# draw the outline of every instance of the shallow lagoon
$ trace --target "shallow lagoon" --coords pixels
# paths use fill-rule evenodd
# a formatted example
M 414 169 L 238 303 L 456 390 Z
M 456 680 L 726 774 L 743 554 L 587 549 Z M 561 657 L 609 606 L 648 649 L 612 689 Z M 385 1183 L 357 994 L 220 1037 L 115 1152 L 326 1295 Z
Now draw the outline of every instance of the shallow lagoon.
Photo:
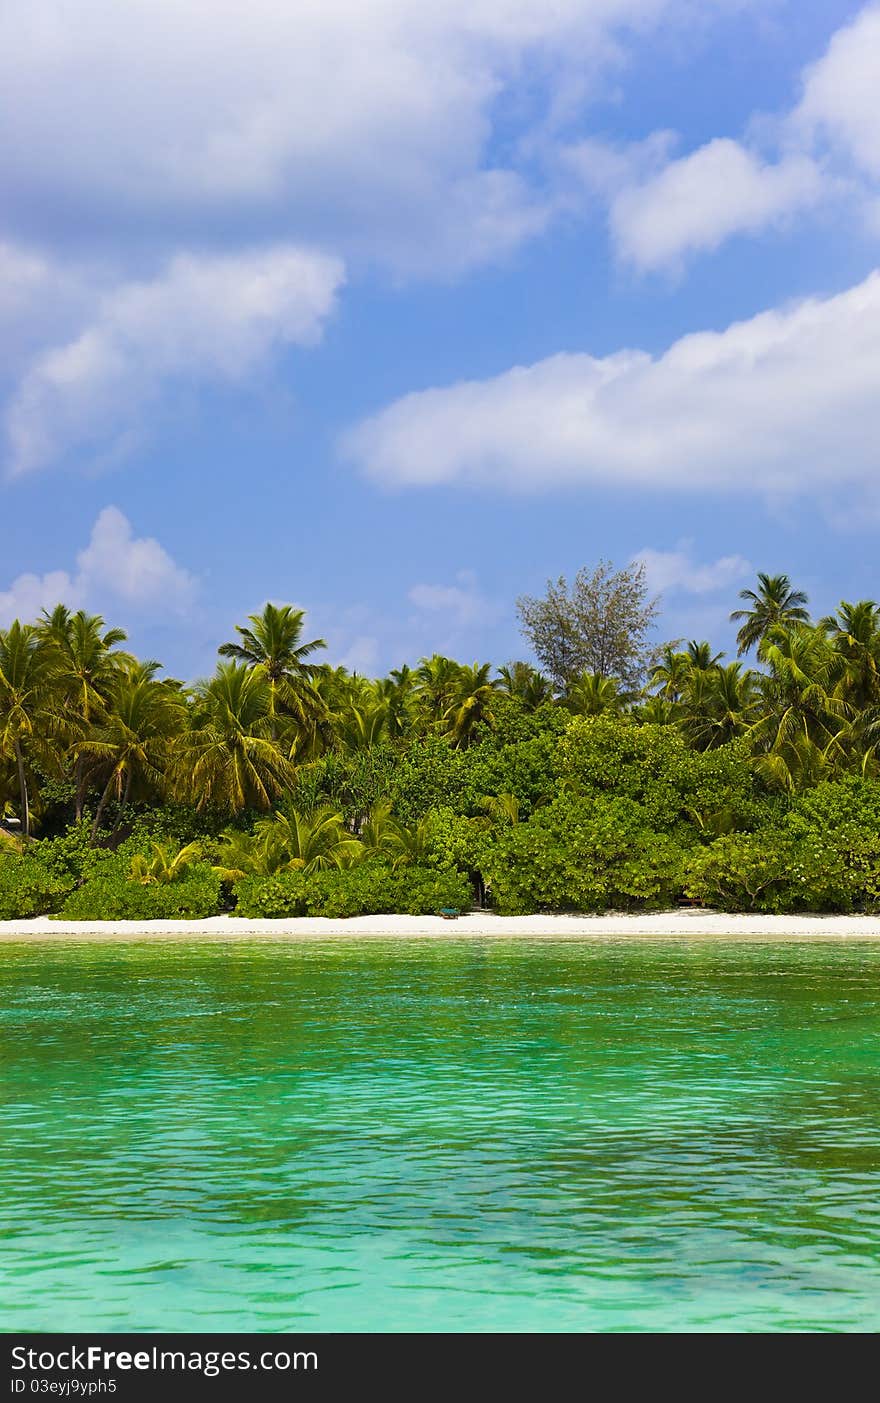
M 0 1297 L 4 1329 L 309 1330 L 876 1330 L 880 1324 L 880 944 L 669 941 L 212 942 L 203 939 L 159 944 L 9 944 L 0 951 L 3 1109 L 0 1127 Z

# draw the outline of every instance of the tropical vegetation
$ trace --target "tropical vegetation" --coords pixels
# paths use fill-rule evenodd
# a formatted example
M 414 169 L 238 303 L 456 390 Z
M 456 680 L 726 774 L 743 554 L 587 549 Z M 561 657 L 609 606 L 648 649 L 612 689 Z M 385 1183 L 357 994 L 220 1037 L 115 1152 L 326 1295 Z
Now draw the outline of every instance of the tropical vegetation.
M 870 912 L 880 909 L 880 604 L 844 601 L 832 615 L 811 618 L 806 597 L 785 575 L 761 575 L 733 613 L 739 656 L 731 660 L 704 639 L 648 646 L 657 610 L 638 567 L 615 573 L 604 561 L 597 571 L 549 585 L 545 600 L 520 600 L 523 629 L 547 671 L 526 661 L 461 663 L 438 653 L 373 680 L 322 661 L 323 639 L 308 637 L 302 610 L 269 604 L 222 643 L 214 676 L 186 685 L 127 650 L 124 630 L 63 606 L 0 631 L 0 919 L 59 914 L 69 919 L 202 917 L 225 911 L 254 916 L 420 913 L 485 905 L 499 912 L 662 908 L 686 902 L 733 910 Z

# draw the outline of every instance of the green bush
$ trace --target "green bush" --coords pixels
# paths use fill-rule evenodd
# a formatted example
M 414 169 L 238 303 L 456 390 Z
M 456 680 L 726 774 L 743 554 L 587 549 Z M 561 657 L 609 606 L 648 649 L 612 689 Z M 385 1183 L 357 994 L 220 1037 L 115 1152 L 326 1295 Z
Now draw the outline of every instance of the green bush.
M 688 867 L 686 888 L 690 896 L 725 909 L 777 912 L 806 910 L 847 912 L 877 909 L 880 904 L 880 783 L 854 776 L 835 782 L 824 782 L 793 800 L 788 811 L 754 833 L 727 835 L 693 856 Z
M 18 920 L 51 913 L 57 910 L 73 887 L 73 881 L 48 867 L 29 851 L 23 855 L 7 854 L 0 856 L 0 920 Z
M 252 918 L 276 918 L 308 915 L 341 918 L 359 915 L 396 913 L 416 915 L 435 914 L 445 907 L 468 909 L 471 897 L 469 883 L 460 872 L 441 871 L 413 866 L 393 869 L 376 862 L 362 862 L 350 868 L 334 869 L 307 875 L 295 870 L 267 878 L 249 877 L 235 886 L 236 915 Z
M 129 878 L 128 859 L 120 854 L 105 864 L 81 887 L 70 893 L 60 910 L 61 917 L 76 920 L 144 920 L 199 919 L 217 914 L 220 906 L 220 880 L 207 864 L 199 863 L 187 868 L 176 881 L 165 883 L 143 883 Z
M 565 790 L 581 797 L 608 795 L 629 798 L 642 805 L 652 827 L 670 830 L 683 822 L 711 832 L 714 826 L 750 828 L 764 818 L 744 743 L 740 740 L 707 752 L 692 751 L 675 727 L 638 723 L 631 719 L 606 715 L 575 718 L 558 744 L 558 772 Z
M 795 836 L 791 832 L 765 829 L 756 833 L 724 835 L 691 858 L 686 875 L 686 893 L 707 904 L 728 910 L 775 912 L 817 910 L 852 911 L 857 903 L 857 890 L 843 855 L 816 835 L 809 839 Z
M 684 851 L 677 837 L 653 828 L 645 808 L 630 799 L 604 798 L 589 800 L 561 799 L 537 812 L 530 821 L 497 833 L 487 853 L 484 875 L 495 907 L 501 914 L 519 914 L 542 910 L 599 910 L 608 908 L 661 907 L 670 904 L 682 890 Z

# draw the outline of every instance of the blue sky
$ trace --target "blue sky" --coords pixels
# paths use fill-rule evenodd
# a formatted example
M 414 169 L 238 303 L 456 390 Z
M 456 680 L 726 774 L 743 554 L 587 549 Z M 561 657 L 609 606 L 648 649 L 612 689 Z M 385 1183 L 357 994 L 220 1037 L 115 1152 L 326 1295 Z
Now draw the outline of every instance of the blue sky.
M 135 645 L 187 677 L 212 668 L 217 644 L 268 597 L 304 605 L 335 660 L 374 673 L 437 648 L 469 660 L 522 656 L 514 599 L 597 559 L 642 560 L 663 598 L 662 636 L 732 637 L 726 616 L 758 569 L 788 571 L 822 613 L 844 598 L 876 597 L 880 325 L 880 6 L 820 0 L 446 0 L 439 13 L 415 0 L 252 0 L 83 0 L 73 13 L 45 0 L 8 0 L 0 23 L 0 388 L 5 440 L 0 625 L 62 599 L 125 624 Z

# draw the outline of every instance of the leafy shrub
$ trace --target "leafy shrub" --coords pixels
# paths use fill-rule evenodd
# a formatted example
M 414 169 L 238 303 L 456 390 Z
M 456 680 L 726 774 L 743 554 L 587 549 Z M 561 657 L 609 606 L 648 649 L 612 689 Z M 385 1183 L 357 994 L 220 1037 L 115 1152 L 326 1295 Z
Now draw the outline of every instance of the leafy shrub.
M 762 820 L 760 805 L 756 808 L 756 790 L 744 743 L 740 740 L 707 752 L 692 751 L 675 727 L 637 723 L 630 718 L 606 716 L 574 718 L 558 745 L 558 771 L 565 790 L 584 797 L 608 794 L 631 799 L 642 805 L 653 827 L 671 829 L 683 821 L 711 831 L 717 815 L 728 814 L 730 827 L 751 827 Z
M 816 836 L 811 841 L 796 837 L 789 832 L 765 829 L 756 833 L 724 835 L 691 858 L 686 877 L 686 894 L 707 904 L 733 910 L 776 912 L 806 910 L 852 910 L 854 893 L 850 874 L 841 855 Z
M 466 909 L 470 904 L 470 889 L 466 878 L 456 871 L 441 871 L 413 866 L 397 869 L 373 862 L 363 862 L 349 868 L 329 870 L 307 875 L 295 870 L 267 878 L 249 877 L 235 885 L 236 915 L 253 918 L 275 918 L 307 915 L 341 918 L 359 915 L 396 913 L 416 915 L 435 914 L 444 907 Z
M 92 876 L 108 861 L 112 860 L 113 854 L 109 849 L 92 846 L 90 824 L 86 821 L 82 821 L 56 837 L 39 841 L 32 846 L 33 853 L 44 866 L 72 887 L 81 884 Z
M 796 798 L 777 822 L 750 834 L 729 835 L 716 841 L 692 858 L 687 873 L 687 893 L 702 901 L 728 909 L 779 912 L 805 910 L 846 912 L 877 909 L 880 904 L 880 783 L 853 776 L 838 782 L 825 782 Z
M 606 798 L 591 800 L 562 799 L 538 811 L 527 824 L 519 824 L 497 834 L 487 854 L 484 873 L 495 908 L 502 914 L 518 914 L 540 910 L 596 910 L 612 907 L 661 907 L 673 901 L 682 888 L 684 851 L 676 837 L 653 828 L 645 808 L 629 799 Z
M 144 920 L 197 919 L 217 914 L 220 902 L 220 880 L 206 863 L 197 863 L 186 868 L 177 880 L 165 883 L 143 883 L 129 877 L 127 859 L 117 856 L 105 864 L 81 887 L 70 893 L 60 910 L 61 917 L 77 920 L 100 920 L 131 919 Z
M 57 910 L 73 887 L 73 881 L 48 867 L 29 851 L 23 855 L 9 854 L 0 855 L 0 920 L 16 920 L 51 913 Z

